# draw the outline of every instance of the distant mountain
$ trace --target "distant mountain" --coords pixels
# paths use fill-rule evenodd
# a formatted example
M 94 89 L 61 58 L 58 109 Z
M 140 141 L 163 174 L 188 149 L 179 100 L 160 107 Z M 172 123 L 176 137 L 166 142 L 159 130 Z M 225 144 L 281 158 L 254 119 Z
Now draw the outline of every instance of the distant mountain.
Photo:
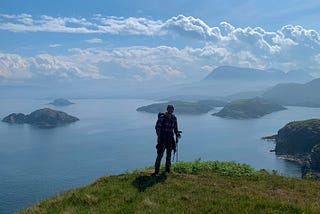
M 194 102 L 174 101 L 162 103 L 158 103 L 152 104 L 145 106 L 140 107 L 135 110 L 140 111 L 151 113 L 157 113 L 166 111 L 166 108 L 168 104 L 173 104 L 175 108 L 174 112 L 176 113 L 189 114 L 199 114 L 206 113 L 213 109 L 214 107 L 218 107 L 222 106 L 226 104 L 227 103 L 223 101 L 213 100 L 201 100 L 203 101 Z
M 225 105 L 223 109 L 217 113 L 213 114 L 213 115 L 225 118 L 239 119 L 243 119 L 258 118 L 270 113 L 277 111 L 283 110 L 287 109 L 282 106 L 266 100 L 256 97 L 257 98 L 249 99 L 244 99 L 232 101 L 232 102 L 226 105 Z
M 257 90 L 253 91 L 250 91 L 240 92 L 226 96 L 225 98 L 228 100 L 232 100 L 245 99 L 250 99 L 256 97 L 261 97 L 262 95 L 265 91 L 265 90 Z
M 52 102 L 48 104 L 51 104 L 55 106 L 65 106 L 70 105 L 75 103 L 69 101 L 69 100 L 61 98 L 57 98 L 59 99 L 56 99 Z
M 286 73 L 280 70 L 275 69 L 263 70 L 250 68 L 246 68 L 230 66 L 221 66 L 216 68 L 208 75 L 204 79 L 204 81 L 218 80 L 222 80 L 255 81 L 270 81 L 275 82 L 273 81 L 280 82 L 299 82 L 308 81 L 313 78 L 305 71 L 299 70 L 290 71 Z
M 271 100 L 280 104 L 290 106 L 299 106 L 316 107 L 320 107 L 320 93 L 318 93 L 320 90 L 320 77 L 304 84 L 292 83 L 287 83 L 279 84 L 273 87 L 262 94 L 262 97 L 266 99 Z
M 25 115 L 21 113 L 15 114 L 17 113 L 13 113 L 5 117 L 2 121 L 5 122 L 13 124 L 20 124 L 27 123 L 38 127 L 45 128 L 50 128 L 74 122 L 78 120 L 80 120 L 79 119 L 64 112 L 60 111 L 53 110 L 48 108 L 43 108 L 45 109 L 40 109 L 35 111 L 28 115 Z

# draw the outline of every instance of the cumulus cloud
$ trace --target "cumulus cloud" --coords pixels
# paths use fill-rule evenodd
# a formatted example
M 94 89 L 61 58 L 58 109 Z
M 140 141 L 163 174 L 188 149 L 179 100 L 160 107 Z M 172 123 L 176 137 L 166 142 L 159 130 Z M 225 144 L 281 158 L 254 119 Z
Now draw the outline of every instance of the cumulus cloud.
M 142 47 L 119 48 L 111 50 L 97 49 L 92 48 L 88 49 L 74 49 L 70 50 L 71 55 L 63 55 L 57 56 L 46 54 L 40 54 L 33 57 L 25 57 L 17 55 L 13 57 L 9 54 L 2 53 L 3 57 L 0 58 L 0 64 L 2 67 L 2 72 L 0 76 L 10 79 L 14 79 L 17 75 L 12 71 L 25 71 L 29 76 L 25 75 L 26 78 L 40 78 L 45 77 L 73 79 L 103 79 L 111 78 L 118 72 L 117 76 L 123 77 L 124 76 L 140 80 L 151 80 L 155 79 L 174 80 L 180 79 L 186 77 L 182 69 L 193 61 L 187 53 L 176 48 L 162 46 L 154 48 Z M 108 65 L 114 65 L 118 65 L 118 71 L 108 70 Z M 177 66 L 179 63 L 185 66 Z M 14 64 L 15 70 L 12 69 Z
M 73 56 L 55 56 L 47 54 L 43 54 L 37 55 L 33 57 L 23 57 L 19 55 L 15 54 L 0 53 L 0 76 L 7 79 L 14 79 L 27 78 L 25 79 L 46 77 L 53 78 L 67 78 L 69 79 L 74 78 L 97 79 L 108 78 L 107 76 L 101 75 L 99 71 L 96 66 L 92 65 L 92 63 L 87 64 L 86 62 L 80 61 L 75 61 Z
M 107 17 L 97 14 L 89 19 L 81 18 L 44 16 L 34 17 L 28 14 L 13 15 L 4 14 L 0 16 L 0 30 L 17 32 L 30 31 L 54 32 L 91 34 L 133 35 L 140 35 L 154 37 L 170 36 L 193 39 L 198 46 L 194 48 L 192 42 L 183 48 L 165 46 L 151 47 L 133 47 L 115 48 L 107 50 L 102 48 L 98 49 L 72 49 L 69 55 L 54 56 L 49 54 L 27 57 L 6 53 L 2 53 L 0 60 L 2 69 L 0 75 L 7 78 L 13 78 L 18 76 L 29 77 L 35 75 L 54 75 L 62 77 L 93 78 L 108 78 L 113 75 L 115 71 L 110 72 L 109 67 L 117 68 L 117 72 L 123 72 L 136 79 L 140 80 L 160 78 L 170 79 L 193 78 L 201 78 L 214 67 L 222 65 L 231 65 L 264 69 L 275 68 L 287 71 L 297 69 L 309 70 L 316 75 L 320 70 L 319 58 L 320 46 L 320 35 L 316 30 L 304 28 L 300 26 L 287 25 L 276 31 L 268 31 L 260 27 L 236 27 L 226 22 L 221 22 L 219 26 L 210 26 L 200 19 L 189 16 L 180 15 L 164 21 L 133 17 Z M 101 43 L 102 39 L 94 38 L 85 41 L 89 43 Z M 58 44 L 54 44 L 50 47 L 58 47 Z
M 201 20 L 197 18 L 191 17 L 192 16 L 187 17 L 183 15 L 180 15 L 176 17 L 173 17 L 168 20 L 163 24 L 162 29 L 163 31 L 167 31 L 169 33 L 173 33 L 184 36 L 189 37 L 204 39 L 215 39 L 221 36 L 220 33 L 220 29 L 216 27 L 210 27 Z
M 16 54 L 11 54 L 1 53 L 0 51 L 0 76 L 7 79 L 9 79 L 30 78 L 32 76 L 32 72 L 30 70 L 30 65 L 28 61 L 24 58 Z
M 139 75 L 139 79 L 149 80 L 152 79 L 158 79 L 175 80 L 180 79 L 186 77 L 181 66 L 182 65 L 186 65 L 192 63 L 192 58 L 186 53 L 176 48 L 164 46 L 160 46 L 155 48 L 143 47 L 117 48 L 111 51 L 99 51 L 101 61 L 108 63 L 115 63 L 121 66 L 125 71 L 123 72 L 128 72 L 134 70 L 138 71 L 134 75 Z
M 118 34 L 141 35 L 145 35 L 149 36 L 171 34 L 176 34 L 189 37 L 200 38 L 206 38 L 211 39 L 220 36 L 220 29 L 217 27 L 210 27 L 200 19 L 189 16 L 180 15 L 176 17 L 173 17 L 165 21 L 148 19 L 141 17 L 127 17 L 129 18 L 109 16 L 105 17 L 98 14 L 94 15 L 91 19 L 68 17 L 55 17 L 44 15 L 38 17 L 34 17 L 29 14 L 12 15 L 4 14 L 0 14 L 0 30 L 3 30 L 15 32 L 47 32 L 70 33 L 95 33 Z

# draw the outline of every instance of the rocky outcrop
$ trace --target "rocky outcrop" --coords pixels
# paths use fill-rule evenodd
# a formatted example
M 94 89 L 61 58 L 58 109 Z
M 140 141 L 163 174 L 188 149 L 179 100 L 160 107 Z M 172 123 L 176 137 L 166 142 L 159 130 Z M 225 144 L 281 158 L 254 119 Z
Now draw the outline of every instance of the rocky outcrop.
M 307 178 L 320 180 L 320 119 L 308 119 L 310 120 L 298 121 L 294 121 L 287 124 L 282 128 L 278 132 L 278 134 L 272 136 L 261 138 L 267 140 L 274 139 L 276 143 L 275 150 L 275 154 L 289 160 L 294 161 L 298 163 L 302 166 L 301 170 L 302 174 L 302 177 Z
M 320 180 L 320 144 L 316 144 L 312 149 L 311 152 L 308 156 L 308 160 L 302 165 L 302 177 L 307 179 Z
M 3 122 L 14 123 L 21 124 L 25 123 L 26 119 L 26 115 L 21 113 L 13 113 L 9 115 L 2 120 Z
M 217 116 L 225 118 L 240 119 L 246 119 L 257 118 L 261 117 L 265 115 L 276 111 L 285 110 L 286 108 L 282 106 L 275 103 L 270 102 L 266 100 L 256 97 L 257 98 L 249 99 L 244 99 L 232 101 L 232 102 L 226 105 L 225 105 L 223 109 L 217 113 L 216 113 L 212 115 Z
M 3 119 L 2 121 L 5 122 L 13 124 L 21 124 L 26 123 L 39 127 L 45 128 L 49 128 L 58 126 L 74 122 L 80 119 L 77 119 L 79 118 L 67 114 L 67 113 L 60 111 L 53 110 L 48 108 L 43 108 L 45 109 L 40 109 L 35 111 L 28 115 L 25 115 L 21 113 L 16 114 L 16 113 L 11 114 L 4 118 Z
M 310 156 L 310 166 L 311 170 L 318 172 L 320 172 L 320 144 L 318 144 L 314 146 L 311 151 Z
M 291 122 L 287 124 L 277 132 L 279 133 L 276 136 L 276 144 L 275 151 L 277 155 L 290 155 L 301 154 L 305 153 L 309 154 L 314 146 L 320 143 L 320 119 L 309 119 L 311 120 L 297 121 Z

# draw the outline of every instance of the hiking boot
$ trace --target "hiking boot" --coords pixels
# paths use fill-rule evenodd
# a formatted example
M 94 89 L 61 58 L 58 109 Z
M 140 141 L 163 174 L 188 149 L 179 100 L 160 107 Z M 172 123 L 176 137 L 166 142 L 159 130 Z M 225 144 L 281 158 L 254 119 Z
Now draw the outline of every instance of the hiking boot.
M 155 172 L 151 174 L 151 176 L 155 176 L 159 175 L 159 172 Z

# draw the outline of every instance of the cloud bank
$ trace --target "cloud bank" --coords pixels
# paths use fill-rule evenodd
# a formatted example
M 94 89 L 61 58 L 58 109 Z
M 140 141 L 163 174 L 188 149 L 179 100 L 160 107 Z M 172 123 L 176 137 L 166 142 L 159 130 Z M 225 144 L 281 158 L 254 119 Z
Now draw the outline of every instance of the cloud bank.
M 133 78 L 140 81 L 156 79 L 175 80 L 190 80 L 201 79 L 212 69 L 221 65 L 229 65 L 265 69 L 275 68 L 287 71 L 299 69 L 307 70 L 316 76 L 320 76 L 320 35 L 316 30 L 304 28 L 300 26 L 287 25 L 276 31 L 271 32 L 259 27 L 236 27 L 226 22 L 221 22 L 219 26 L 211 27 L 203 21 L 197 18 L 180 15 L 164 21 L 132 17 L 127 18 L 121 17 L 107 17 L 97 14 L 90 19 L 80 18 L 41 16 L 35 18 L 28 14 L 12 15 L 0 14 L 0 30 L 18 33 L 23 32 L 44 32 L 110 35 L 139 36 L 157 38 L 188 39 L 191 43 L 182 48 L 173 47 L 168 45 L 155 47 L 145 46 L 133 46 L 109 49 L 105 47 L 95 48 L 85 48 L 77 47 L 68 50 L 68 54 L 61 55 L 41 54 L 26 57 L 21 54 L 16 54 L 0 52 L 0 76 L 7 79 L 45 77 L 98 79 L 105 78 Z M 102 43 L 102 39 L 95 37 L 84 42 L 88 44 Z M 63 45 L 51 44 L 51 47 L 63 47 Z

